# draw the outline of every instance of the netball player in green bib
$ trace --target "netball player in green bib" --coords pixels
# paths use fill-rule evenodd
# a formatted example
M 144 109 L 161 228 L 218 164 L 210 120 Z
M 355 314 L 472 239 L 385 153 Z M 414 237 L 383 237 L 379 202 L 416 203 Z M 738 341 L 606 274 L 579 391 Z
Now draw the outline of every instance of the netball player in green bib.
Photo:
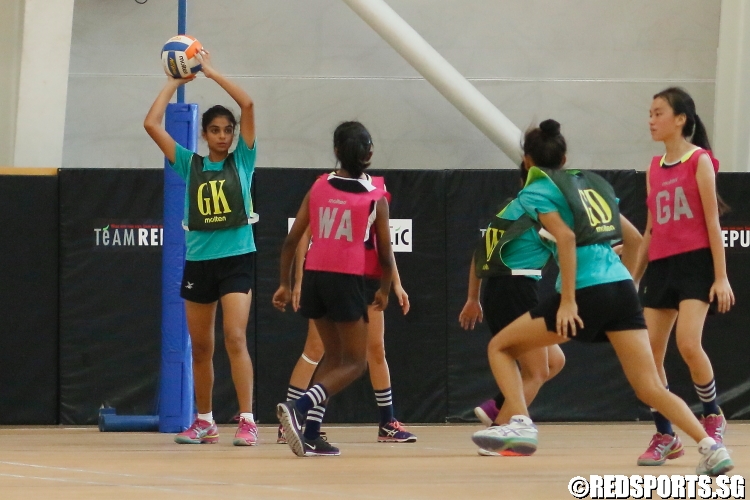
M 526 214 L 517 198 L 508 201 L 499 213 L 492 219 L 476 247 L 470 269 L 467 301 L 459 316 L 459 322 L 464 329 L 473 329 L 476 323 L 485 320 L 493 336 L 538 304 L 538 283 L 543 269 L 551 255 L 551 248 L 539 235 L 540 224 Z M 529 405 L 543 384 L 561 371 L 565 363 L 565 357 L 559 346 L 553 345 L 526 352 L 518 358 L 523 385 L 524 397 Z M 494 398 L 486 401 L 474 409 L 475 415 L 487 426 L 508 421 L 496 421 L 503 403 L 503 393 L 498 393 Z M 480 455 L 513 455 L 513 451 L 492 452 L 480 449 Z M 526 182 L 528 168 L 521 163 L 521 181 Z M 485 282 L 480 304 L 480 287 Z
M 510 423 L 491 427 L 474 434 L 473 441 L 482 448 L 497 452 L 508 450 L 520 454 L 532 454 L 537 448 L 537 429 L 529 417 L 521 378 L 516 360 L 525 352 L 574 339 L 583 342 L 610 341 L 628 380 L 639 398 L 674 422 L 697 442 L 700 456 L 697 474 L 720 475 L 732 469 L 733 463 L 725 447 L 709 436 L 685 403 L 665 388 L 658 375 L 651 350 L 642 310 L 631 273 L 636 268 L 641 237 L 636 228 L 620 214 L 612 187 L 600 177 L 584 171 L 562 170 L 566 157 L 566 144 L 557 121 L 547 120 L 525 134 L 523 147 L 524 161 L 529 168 L 529 178 L 518 198 L 526 213 L 541 224 L 554 242 L 553 254 L 560 268 L 556 294 L 545 300 L 499 332 L 491 341 L 488 350 L 490 365 L 505 400 L 498 419 Z M 611 247 L 612 242 L 623 239 L 622 262 Z
M 238 446 L 257 445 L 257 429 L 252 412 L 253 369 L 246 342 L 246 330 L 252 298 L 251 292 L 255 246 L 251 224 L 258 217 L 253 213 L 250 188 L 256 160 L 254 110 L 254 103 L 247 93 L 212 67 L 209 53 L 205 50 L 196 56 L 201 59 L 203 75 L 219 84 L 240 107 L 239 136 L 235 150 L 230 152 L 238 124 L 232 112 L 222 106 L 212 106 L 202 116 L 202 137 L 207 143 L 209 154 L 203 157 L 182 147 L 166 132 L 162 122 L 167 105 L 178 87 L 190 80 L 169 78 L 145 118 L 144 127 L 169 161 L 171 166 L 186 182 L 183 224 L 187 250 L 181 293 L 185 306 L 188 330 L 191 337 L 195 396 L 198 415 L 190 428 L 175 437 L 175 442 L 183 444 L 216 443 L 220 437 L 212 413 L 214 324 L 218 300 L 222 303 L 224 338 L 240 408 L 240 421 L 233 443 Z

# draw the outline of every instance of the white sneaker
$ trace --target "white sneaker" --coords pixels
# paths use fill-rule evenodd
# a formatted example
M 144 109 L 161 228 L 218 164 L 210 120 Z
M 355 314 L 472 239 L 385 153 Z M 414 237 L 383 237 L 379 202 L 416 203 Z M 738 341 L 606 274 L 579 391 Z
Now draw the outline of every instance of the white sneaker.
M 723 444 L 717 443 L 710 448 L 702 449 L 698 448 L 701 454 L 701 458 L 695 472 L 699 475 L 719 476 L 735 468 L 733 462 Z
M 511 418 L 509 423 L 504 425 L 494 426 L 476 432 L 472 437 L 473 442 L 483 450 L 492 451 L 500 453 L 505 452 L 511 452 L 515 455 L 531 455 L 536 451 L 538 440 L 538 430 L 529 417 L 522 415 L 516 415 Z

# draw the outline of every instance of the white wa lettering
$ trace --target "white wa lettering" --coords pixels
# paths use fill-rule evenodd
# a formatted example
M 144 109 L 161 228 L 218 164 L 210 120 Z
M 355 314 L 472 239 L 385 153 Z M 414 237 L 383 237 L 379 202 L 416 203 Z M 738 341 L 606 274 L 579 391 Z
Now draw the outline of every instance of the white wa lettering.
M 338 208 L 323 207 L 319 207 L 319 238 L 329 238 L 338 213 Z M 345 238 L 348 242 L 353 242 L 353 233 L 351 215 L 351 210 L 347 209 L 343 211 L 335 232 L 334 239 L 338 239 Z
M 666 190 L 658 192 L 655 199 L 656 203 L 657 221 L 660 224 L 664 224 L 673 218 L 677 222 L 683 215 L 689 219 L 694 217 L 689 205 L 687 198 L 682 187 L 678 186 L 674 192 L 674 203 L 673 210 L 670 206 L 670 192 Z
M 340 239 L 343 235 L 349 243 L 353 241 L 352 229 L 351 214 L 351 210 L 347 209 L 343 213 L 340 223 L 335 236 L 335 239 Z
M 319 210 L 319 238 L 329 238 L 335 217 L 338 211 L 338 208 L 333 208 L 333 210 L 329 207 L 320 207 Z

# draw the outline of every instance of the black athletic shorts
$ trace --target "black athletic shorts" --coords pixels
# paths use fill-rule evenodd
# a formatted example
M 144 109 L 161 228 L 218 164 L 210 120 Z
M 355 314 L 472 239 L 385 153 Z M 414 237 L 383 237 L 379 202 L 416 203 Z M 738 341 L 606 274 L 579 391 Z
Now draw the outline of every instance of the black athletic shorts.
M 640 292 L 643 307 L 658 309 L 678 309 L 681 301 L 688 299 L 696 299 L 708 303 L 710 290 L 714 280 L 713 258 L 709 247 L 656 260 L 649 263 L 644 276 L 641 281 Z
M 184 299 L 193 302 L 208 304 L 217 301 L 220 297 L 229 293 L 248 293 L 252 288 L 255 262 L 253 251 L 245 254 L 216 259 L 200 261 L 186 261 L 179 295 Z
M 528 312 L 538 304 L 538 295 L 537 291 L 538 281 L 525 276 L 498 276 L 486 278 L 481 302 L 485 321 L 493 336 L 519 317 Z
M 375 293 L 380 289 L 381 285 L 381 280 L 372 278 L 364 277 L 365 295 L 365 299 L 368 306 L 374 302 Z
M 303 274 L 300 302 L 300 314 L 304 317 L 310 319 L 319 319 L 323 317 L 335 322 L 347 322 L 356 321 L 363 317 L 366 323 L 368 321 L 367 306 L 363 276 L 322 271 L 315 271 L 305 270 Z
M 632 330 L 645 330 L 646 326 L 641 305 L 632 279 L 621 281 L 587 287 L 576 290 L 575 296 L 578 309 L 578 313 L 584 324 L 584 329 L 577 328 L 577 334 L 571 339 L 583 342 L 608 342 L 605 332 Z M 544 317 L 548 331 L 556 333 L 556 319 L 561 297 L 559 293 L 543 301 L 536 307 L 530 311 L 532 318 Z

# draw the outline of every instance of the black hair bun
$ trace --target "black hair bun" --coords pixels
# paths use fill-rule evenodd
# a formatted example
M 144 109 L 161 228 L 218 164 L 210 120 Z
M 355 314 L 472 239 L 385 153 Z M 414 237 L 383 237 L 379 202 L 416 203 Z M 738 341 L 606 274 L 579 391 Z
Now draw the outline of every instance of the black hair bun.
M 540 123 L 539 128 L 545 135 L 550 136 L 555 136 L 560 135 L 560 123 L 552 119 L 548 119 Z

